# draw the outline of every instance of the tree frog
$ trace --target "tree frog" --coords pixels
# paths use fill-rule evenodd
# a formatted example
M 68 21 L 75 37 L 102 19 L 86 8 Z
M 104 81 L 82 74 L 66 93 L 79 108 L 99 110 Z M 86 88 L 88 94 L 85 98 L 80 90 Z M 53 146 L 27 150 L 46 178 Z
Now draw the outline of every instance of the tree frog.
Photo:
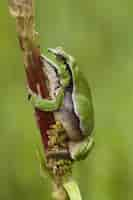
M 37 95 L 33 91 L 29 90 L 31 96 L 30 100 L 35 107 L 43 111 L 49 112 L 53 112 L 56 120 L 61 122 L 68 136 L 69 140 L 69 149 L 71 156 L 72 160 L 78 160 L 85 159 L 88 154 L 94 143 L 93 140 L 92 133 L 94 126 L 94 114 L 92 100 L 91 92 L 87 82 L 81 72 L 80 72 L 75 60 L 72 56 L 66 53 L 61 47 L 58 47 L 54 49 L 49 48 L 48 51 L 52 53 L 56 59 L 56 63 L 55 63 L 46 57 L 42 55 L 43 62 L 47 63 L 55 72 L 58 85 L 57 89 L 54 90 L 54 94 L 52 99 L 45 99 Z M 55 79 L 52 77 L 51 75 L 51 79 Z

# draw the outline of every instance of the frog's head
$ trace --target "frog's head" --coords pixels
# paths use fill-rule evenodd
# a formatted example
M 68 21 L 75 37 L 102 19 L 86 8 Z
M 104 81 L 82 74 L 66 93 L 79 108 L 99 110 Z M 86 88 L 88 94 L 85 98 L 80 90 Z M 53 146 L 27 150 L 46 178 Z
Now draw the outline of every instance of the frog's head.
M 54 49 L 50 48 L 47 50 L 51 53 L 56 57 L 56 61 L 58 62 L 57 69 L 59 75 L 60 81 L 63 87 L 68 87 L 70 85 L 71 79 L 72 74 L 71 71 L 69 64 L 68 65 L 69 59 L 69 55 L 60 47 L 58 47 Z

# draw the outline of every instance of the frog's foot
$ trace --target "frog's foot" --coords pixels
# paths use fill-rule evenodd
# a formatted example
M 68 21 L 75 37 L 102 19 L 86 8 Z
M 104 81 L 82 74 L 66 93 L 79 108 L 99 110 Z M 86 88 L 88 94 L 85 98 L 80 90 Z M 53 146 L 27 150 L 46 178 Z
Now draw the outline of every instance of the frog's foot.
M 70 142 L 69 145 L 69 149 L 71 156 L 72 159 L 76 161 L 76 160 L 80 161 L 78 160 L 84 160 L 88 155 L 88 154 L 91 150 L 94 144 L 94 141 L 92 137 L 87 137 L 87 138 L 79 142 Z

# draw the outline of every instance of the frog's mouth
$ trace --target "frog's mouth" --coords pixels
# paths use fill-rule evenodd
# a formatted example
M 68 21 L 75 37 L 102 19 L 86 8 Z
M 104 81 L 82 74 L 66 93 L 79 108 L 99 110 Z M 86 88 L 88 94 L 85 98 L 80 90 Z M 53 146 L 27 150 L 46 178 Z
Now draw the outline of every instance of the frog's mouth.
M 66 70 L 67 70 L 70 76 L 70 80 L 69 84 L 66 89 L 68 92 L 68 89 L 71 94 L 73 93 L 73 79 L 71 69 L 68 63 L 67 62 L 66 58 L 61 54 L 57 53 L 57 50 L 55 49 L 50 48 L 49 47 L 48 52 L 52 52 L 53 55 L 54 53 L 55 59 L 53 58 L 52 60 L 48 58 L 43 55 L 42 57 L 43 61 L 44 61 L 50 66 L 51 70 L 49 68 L 48 72 L 49 71 L 48 75 L 49 73 L 49 78 L 52 83 L 53 83 L 52 79 L 56 79 L 56 83 L 58 82 L 54 88 L 55 88 L 55 90 L 59 88 L 60 86 L 61 88 L 60 76 L 58 70 L 58 62 L 63 61 L 65 66 L 66 66 Z M 53 75 L 54 73 L 54 77 Z
M 72 90 L 71 91 L 72 93 L 73 87 L 73 78 L 70 66 L 69 65 L 66 58 L 63 54 L 63 50 L 60 49 L 60 47 L 55 49 L 51 48 L 48 48 L 48 52 L 52 53 L 56 58 L 56 61 L 59 62 L 63 62 L 66 67 L 66 69 L 68 72 L 70 76 L 70 82 L 67 88 Z M 58 70 L 56 70 L 57 75 L 59 78 Z

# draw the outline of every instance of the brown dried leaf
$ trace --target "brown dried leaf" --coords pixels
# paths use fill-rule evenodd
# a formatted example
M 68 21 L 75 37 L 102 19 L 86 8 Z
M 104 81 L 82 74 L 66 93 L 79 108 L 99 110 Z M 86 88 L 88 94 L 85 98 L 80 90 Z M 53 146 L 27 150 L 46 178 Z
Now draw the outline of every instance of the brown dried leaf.
M 34 15 L 33 8 L 33 0 L 8 0 L 9 8 L 11 15 L 15 17 L 25 17 L 23 18 L 27 17 L 30 17 Z

